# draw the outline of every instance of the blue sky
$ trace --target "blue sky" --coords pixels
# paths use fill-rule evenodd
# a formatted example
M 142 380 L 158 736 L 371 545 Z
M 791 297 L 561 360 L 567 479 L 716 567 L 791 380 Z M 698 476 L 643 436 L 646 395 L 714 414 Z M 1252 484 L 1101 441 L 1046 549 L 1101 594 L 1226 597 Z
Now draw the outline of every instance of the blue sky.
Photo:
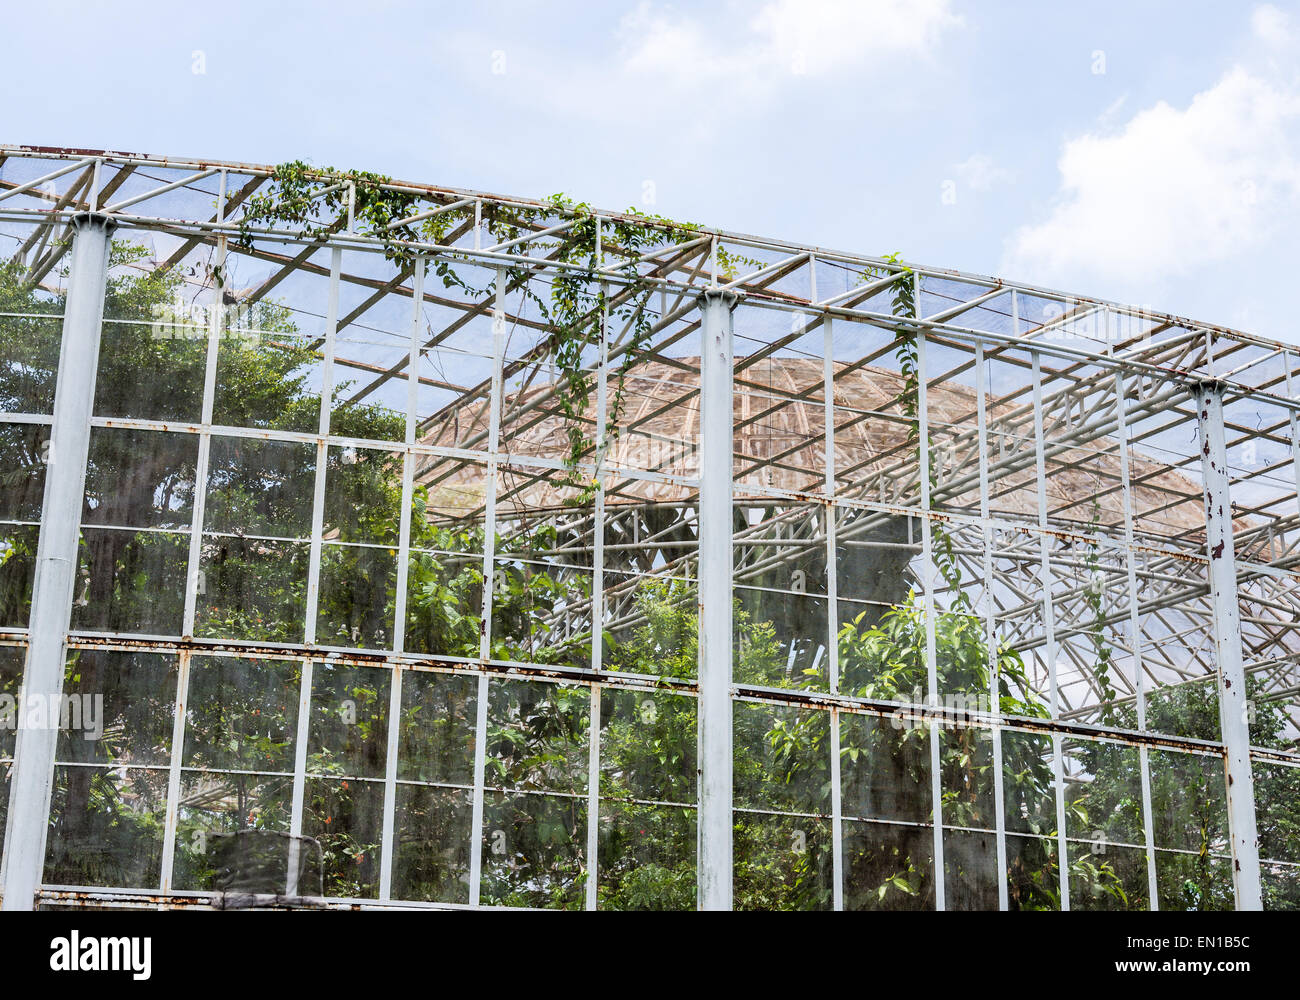
M 1145 305 L 1300 343 L 1292 308 L 1300 284 L 1300 3 L 1104 2 L 1061 4 L 951 0 L 762 0 L 728 3 L 353 2 L 181 4 L 173 3 L 57 3 L 9 8 L 0 45 L 5 83 L 0 142 L 91 147 L 274 163 L 299 157 L 319 165 L 371 169 L 400 178 L 535 197 L 560 190 L 604 208 L 641 207 L 678 219 L 871 254 L 900 251 L 910 260 L 1025 280 Z

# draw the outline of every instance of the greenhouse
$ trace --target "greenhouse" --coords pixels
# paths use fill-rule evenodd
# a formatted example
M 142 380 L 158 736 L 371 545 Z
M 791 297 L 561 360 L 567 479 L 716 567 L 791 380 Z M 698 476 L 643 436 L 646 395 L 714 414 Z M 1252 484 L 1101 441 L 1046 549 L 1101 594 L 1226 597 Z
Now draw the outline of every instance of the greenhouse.
M 95 150 L 0 146 L 0 754 L 4 908 L 1192 910 L 1300 909 L 1300 349 L 1169 314 L 916 263 L 738 234 L 636 212 L 401 182 L 364 171 L 179 159 Z

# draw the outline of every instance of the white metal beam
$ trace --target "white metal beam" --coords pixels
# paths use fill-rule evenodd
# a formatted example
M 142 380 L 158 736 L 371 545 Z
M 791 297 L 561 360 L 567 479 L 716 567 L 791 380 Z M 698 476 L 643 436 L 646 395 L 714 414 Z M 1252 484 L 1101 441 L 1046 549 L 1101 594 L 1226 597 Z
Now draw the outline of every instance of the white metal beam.
M 43 868 L 64 675 L 65 641 L 70 622 L 77 568 L 80 526 L 102 324 L 110 239 L 115 224 L 103 214 L 85 213 L 75 217 L 71 268 L 65 309 L 49 454 L 29 625 L 30 641 L 22 689 L 6 830 L 3 872 L 0 882 L 4 910 L 32 910 Z

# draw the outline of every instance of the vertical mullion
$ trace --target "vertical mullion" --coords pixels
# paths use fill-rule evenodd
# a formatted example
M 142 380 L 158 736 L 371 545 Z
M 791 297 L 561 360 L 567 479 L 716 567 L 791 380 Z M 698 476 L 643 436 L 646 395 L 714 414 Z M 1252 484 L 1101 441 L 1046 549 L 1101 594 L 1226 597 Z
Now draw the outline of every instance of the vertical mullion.
M 823 320 L 824 343 L 823 373 L 825 480 L 826 553 L 827 661 L 829 691 L 833 696 L 839 692 L 838 629 L 838 579 L 835 493 L 834 372 L 832 319 L 828 316 Z M 833 909 L 843 910 L 843 837 L 841 770 L 841 712 L 836 706 L 830 709 L 832 841 Z M 816 301 L 815 272 L 812 300 Z
M 326 471 L 328 455 L 327 440 L 330 429 L 334 383 L 333 365 L 338 316 L 339 285 L 342 251 L 337 247 L 332 249 L 324 342 L 322 346 L 322 382 L 318 429 L 316 474 L 314 486 L 307 594 L 304 622 L 304 646 L 312 646 L 316 642 Z M 289 864 L 286 894 L 293 896 L 298 894 L 300 842 L 303 822 L 307 750 L 312 697 L 314 660 L 308 659 L 303 663 L 295 751 L 295 768 L 291 816 Z
M 915 331 L 917 350 L 918 472 L 921 502 L 923 610 L 925 633 L 925 658 L 927 674 L 927 701 L 933 708 L 939 705 L 935 611 L 933 533 L 930 517 L 932 500 L 929 477 L 930 463 L 926 349 L 927 339 L 925 331 L 917 327 Z M 935 894 L 936 910 L 946 910 L 946 895 L 942 811 L 942 793 L 940 721 L 936 714 L 930 721 L 929 732 L 931 776 Z M 919 315 L 921 299 L 921 284 L 919 275 L 913 272 L 915 313 Z
M 602 282 L 600 288 L 601 312 L 597 370 L 594 472 L 591 625 L 591 669 L 597 677 L 603 669 L 604 560 L 605 475 L 603 465 L 607 444 L 608 402 L 608 284 Z M 587 876 L 585 905 L 588 910 L 595 910 L 598 902 L 599 790 L 601 743 L 601 685 L 593 683 L 590 691 L 587 838 Z M 598 268 L 601 262 L 601 222 L 596 219 L 596 258 Z
M 215 388 L 224 318 L 220 283 L 218 284 L 208 334 L 198 453 L 196 464 L 194 495 L 182 635 L 192 639 L 196 614 L 198 583 L 202 578 L 200 568 L 202 530 L 205 517 L 207 475 L 210 461 L 211 431 L 214 410 Z M 215 259 L 220 274 L 224 275 L 227 249 L 227 236 L 219 235 L 216 242 Z M 225 175 L 223 171 L 221 190 L 218 200 L 218 222 L 223 217 Z
M 166 808 L 159 887 L 160 894 L 168 894 L 172 887 L 175 839 L 178 821 L 178 806 L 180 783 L 180 771 L 185 731 L 185 711 L 192 654 L 190 649 L 182 649 L 178 655 L 177 691 L 171 740 Z
M 295 755 L 290 824 L 289 859 L 286 889 L 286 895 L 293 897 L 299 895 L 299 866 L 304 804 L 305 774 L 308 745 L 314 661 L 309 658 L 302 662 L 297 722 L 295 737 Z
M 322 353 L 323 361 L 322 384 L 317 446 L 317 456 L 310 544 L 309 572 L 304 629 L 304 643 L 310 647 L 316 642 L 323 525 L 328 455 L 327 441 L 330 430 L 332 399 L 334 386 L 333 365 L 338 313 L 339 287 L 342 250 L 337 247 L 332 250 L 326 322 L 326 335 Z
M 1042 602 L 1045 641 L 1044 650 L 1049 678 L 1050 718 L 1059 722 L 1059 700 L 1050 555 L 1050 537 L 1048 533 L 1041 360 L 1041 354 L 1035 349 L 1031 352 L 1032 362 L 1037 513 L 1040 547 L 1040 582 L 1043 591 Z M 1057 827 L 1058 871 L 1061 910 L 1066 912 L 1070 909 L 1069 888 L 1069 860 L 1067 851 L 1062 749 L 1060 733 L 1052 732 L 1052 749 Z
M 1123 506 L 1129 628 L 1133 663 L 1133 677 L 1138 730 L 1146 731 L 1145 685 L 1139 603 L 1129 458 L 1129 434 L 1127 424 L 1126 386 L 1123 371 L 1117 371 L 1115 375 L 1117 424 L 1116 436 L 1120 451 L 1121 495 Z M 1144 742 L 1139 748 L 1140 781 L 1144 838 L 1147 866 L 1149 910 L 1158 910 L 1158 887 L 1154 843 L 1148 748 Z
M 219 351 L 224 325 L 223 281 L 216 281 L 208 326 L 200 428 L 194 480 L 194 495 L 188 553 L 182 629 L 182 635 L 187 641 L 193 638 L 199 583 L 204 577 L 201 569 L 203 525 L 205 518 L 206 492 L 211 446 L 211 432 Z M 178 656 L 178 671 L 161 865 L 160 892 L 165 894 L 171 891 L 174 871 L 174 858 L 185 731 L 185 721 L 192 653 L 184 649 Z M 224 234 L 217 237 L 214 257 L 216 273 L 224 277 L 227 251 L 227 238 Z M 227 174 L 223 169 L 220 176 L 217 204 L 217 222 L 224 221 Z
M 586 862 L 585 909 L 595 911 L 598 901 L 598 867 L 597 862 L 599 842 L 599 788 L 600 768 L 601 684 L 590 684 L 588 784 L 586 841 Z
M 996 623 L 996 603 L 993 588 L 993 533 L 990 508 L 987 415 L 987 376 L 983 341 L 976 341 L 975 348 L 976 396 L 977 402 L 977 447 L 979 463 L 979 510 L 983 551 L 982 567 L 985 584 L 985 637 L 988 660 L 990 708 L 994 717 L 1001 717 L 1000 690 L 1000 669 Z M 1002 730 L 1001 725 L 995 725 L 991 733 L 992 742 L 995 813 L 996 862 L 997 866 L 999 909 L 1006 911 L 1009 907 L 1007 880 L 1007 848 L 1006 844 Z
M 493 361 L 489 402 L 489 432 L 486 468 L 484 536 L 481 618 L 480 665 L 485 666 L 491 654 L 498 455 L 500 429 L 505 331 L 505 311 L 506 269 L 498 268 L 496 272 L 492 331 Z M 478 906 L 481 893 L 482 830 L 484 806 L 489 679 L 485 669 L 479 674 L 474 762 L 470 871 L 470 905 Z
M 407 390 L 397 568 L 392 639 L 394 654 L 404 653 L 405 612 L 408 583 L 414 465 L 413 447 L 417 425 L 421 320 L 423 309 L 424 255 L 417 255 L 412 276 L 412 315 L 407 374 Z M 394 663 L 392 670 L 385 768 L 385 787 L 381 839 L 381 863 L 379 897 L 382 901 L 391 899 L 398 758 L 401 725 L 402 671 L 399 663 Z

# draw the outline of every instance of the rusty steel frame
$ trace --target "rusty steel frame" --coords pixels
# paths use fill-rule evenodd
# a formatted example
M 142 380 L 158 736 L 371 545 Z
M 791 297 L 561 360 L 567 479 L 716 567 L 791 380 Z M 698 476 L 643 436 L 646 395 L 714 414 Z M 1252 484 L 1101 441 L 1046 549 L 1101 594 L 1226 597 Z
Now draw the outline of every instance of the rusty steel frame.
M 687 552 L 658 562 L 652 573 L 701 581 L 702 649 L 701 681 L 672 685 L 701 704 L 702 785 L 730 771 L 730 702 L 739 699 L 829 712 L 837 747 L 840 712 L 923 716 L 931 726 L 933 762 L 945 717 L 935 673 L 933 531 L 943 524 L 972 589 L 983 579 L 982 628 L 1019 648 L 1051 697 L 1052 721 L 982 714 L 999 759 L 1003 731 L 1039 732 L 1052 737 L 1060 856 L 1066 857 L 1061 741 L 1067 737 L 1113 740 L 1139 748 L 1151 896 L 1155 894 L 1147 749 L 1221 757 L 1227 769 L 1238 906 L 1258 906 L 1259 876 L 1248 782 L 1252 759 L 1300 765 L 1300 751 L 1250 749 L 1225 715 L 1222 744 L 1145 731 L 1144 701 L 1163 686 L 1228 676 L 1239 685 L 1219 706 L 1227 713 L 1250 675 L 1300 724 L 1300 645 L 1294 624 L 1300 608 L 1300 400 L 1291 385 L 1296 348 L 1177 316 L 1013 282 L 700 227 L 689 238 L 636 257 L 608 244 L 598 249 L 599 277 L 617 304 L 639 287 L 659 288 L 663 300 L 640 359 L 681 373 L 680 393 L 621 429 L 634 436 L 671 408 L 727 413 L 732 393 L 755 404 L 731 429 L 741 435 L 808 404 L 823 411 L 804 439 L 770 454 L 735 453 L 724 506 L 746 515 L 730 542 L 762 556 L 723 562 L 717 536 L 723 524 L 716 459 L 694 475 L 673 470 L 695 443 L 682 438 L 658 462 L 623 467 L 606 448 L 603 412 L 577 468 L 600 484 L 591 516 L 558 509 L 527 514 L 574 526 L 569 550 L 533 551 L 536 560 L 587 558 L 586 571 L 602 576 L 585 627 L 617 628 L 635 621 L 636 557 L 660 544 Z M 327 281 L 321 422 L 315 434 L 213 426 L 212 401 L 222 310 L 211 309 L 203 418 L 196 424 L 91 416 L 83 425 L 197 434 L 201 469 L 214 437 L 310 443 L 318 453 L 308 605 L 303 645 L 269 645 L 193 638 L 204 490 L 196 491 L 183 636 L 55 631 L 60 648 L 141 648 L 299 659 L 305 663 L 300 728 L 308 716 L 312 662 L 354 662 L 391 670 L 396 706 L 404 671 L 430 669 L 472 674 L 479 683 L 472 836 L 476 844 L 486 785 L 482 762 L 489 677 L 525 677 L 590 685 L 596 733 L 601 686 L 654 690 L 664 679 L 610 673 L 594 642 L 590 670 L 569 670 L 493 660 L 487 633 L 478 658 L 425 658 L 403 651 L 400 606 L 390 650 L 314 643 L 325 458 L 330 447 L 377 447 L 401 456 L 405 498 L 430 462 L 478 462 L 490 470 L 484 502 L 466 515 L 503 531 L 530 490 L 565 470 L 555 457 L 510 449 L 519 436 L 560 413 L 553 386 L 506 413 L 506 380 L 549 372 L 543 342 L 510 356 L 506 331 L 544 331 L 505 280 L 508 268 L 535 280 L 575 268 L 553 258 L 554 239 L 578 221 L 548 202 L 393 181 L 424 205 L 407 223 L 474 206 L 474 224 L 459 225 L 443 244 L 410 244 L 419 262 L 383 280 L 343 267 L 343 254 L 372 257 L 383 241 L 357 233 L 351 210 L 332 222 L 324 241 L 264 228 L 239 256 L 276 267 L 248 296 L 252 302 L 302 275 Z M 916 573 L 927 611 L 928 706 L 873 702 L 840 694 L 833 651 L 829 691 L 811 692 L 735 685 L 730 676 L 730 641 L 711 636 L 722 612 L 718 580 L 743 591 L 813 548 L 827 551 L 827 607 L 854 606 L 855 597 L 836 588 L 835 551 L 866 544 L 877 526 L 900 516 L 919 526 Z M 125 234 L 153 235 L 177 244 L 153 266 L 168 271 L 207 252 L 221 265 L 230 258 L 241 206 L 273 177 L 269 166 L 98 151 L 0 145 L 0 226 L 20 226 L 19 248 L 33 287 L 56 290 L 74 218 L 98 208 Z M 900 444 L 854 466 L 836 455 L 836 441 L 884 415 L 832 399 L 853 373 L 888 359 L 896 317 L 875 304 L 907 267 L 913 276 L 919 313 L 913 320 L 923 362 L 920 455 Z M 1138 731 L 1116 730 L 1097 716 L 1099 691 L 1082 648 L 1088 595 L 1082 558 L 1061 552 L 1100 537 L 1118 560 L 1105 574 L 1128 628 L 1115 645 L 1131 658 L 1116 704 L 1136 704 Z M 375 377 L 353 397 L 375 399 L 391 380 L 405 380 L 406 440 L 365 441 L 331 433 L 328 402 L 335 368 L 368 371 Z M 679 352 L 710 331 L 706 302 L 737 295 L 747 314 L 795 317 L 789 333 L 767 336 L 737 327 L 726 402 L 715 396 L 721 383 Z M 701 906 L 729 907 L 730 781 L 700 798 Z M 1088 529 L 1081 511 L 1093 498 L 1049 495 L 1058 476 L 1092 468 L 1098 479 L 1096 499 L 1119 498 L 1120 523 Z M 434 294 L 424 267 L 449 261 L 497 273 L 485 299 Z M 514 239 L 484 246 L 484 207 L 539 210 L 551 217 Z M 404 341 L 398 362 L 384 366 L 337 354 L 345 328 Z M 681 491 L 675 541 L 643 520 L 635 490 L 644 486 Z M 924 401 L 972 372 L 981 388 L 967 411 L 935 421 Z M 794 391 L 760 380 L 759 364 L 773 358 L 808 357 L 817 372 Z M 1212 485 L 1197 454 L 1167 447 L 1171 435 L 1199 425 L 1218 450 L 1222 474 Z M 629 326 L 616 333 L 605 317 L 592 373 L 601 385 L 630 348 Z M 1170 528 L 1160 518 L 1208 500 L 1212 487 L 1232 514 L 1203 528 Z M 440 421 L 487 410 L 491 426 L 450 447 L 427 436 Z M 596 906 L 594 858 L 599 748 L 592 739 L 586 905 Z M 381 904 L 405 905 L 391 898 L 393 761 L 386 782 Z M 422 375 L 421 360 L 446 355 L 488 375 L 461 383 Z M 162 895 L 180 902 L 168 883 L 175 834 L 179 747 L 174 745 Z M 492 318 L 493 350 L 458 348 L 456 338 L 475 318 Z M 401 332 L 366 324 L 381 305 L 405 300 L 412 322 Z M 1290 451 L 1250 469 L 1228 463 L 1235 448 L 1261 445 Z M 306 731 L 299 732 L 291 833 L 301 833 Z M 1029 478 L 1036 482 L 1037 512 L 1027 517 L 1000 507 Z M 843 906 L 838 781 L 832 808 L 836 908 Z M 720 275 L 719 250 L 767 256 L 739 275 Z M 438 413 L 420 413 L 419 387 L 432 386 L 456 397 Z M 1207 529 L 1236 544 L 1236 558 L 1226 570 L 1207 545 Z M 2 632 L 0 640 L 35 647 L 53 634 L 40 627 Z M 866 330 L 878 346 L 846 363 L 833 355 Z M 59 426 L 57 414 L 0 414 L 3 422 Z M 942 824 L 935 822 L 936 885 L 943 907 Z M 993 370 L 1021 371 L 1019 389 L 994 388 Z M 801 448 L 821 447 L 825 471 L 801 467 Z M 1216 387 L 1215 418 L 1197 418 L 1206 384 Z M 955 471 L 930 487 L 932 451 Z M 457 314 L 440 330 L 426 323 L 428 307 Z M 1254 425 L 1232 415 L 1253 405 L 1273 414 Z M 349 312 L 339 304 L 344 288 L 366 294 Z M 210 277 L 184 279 L 196 295 L 211 294 Z M 1239 664 L 1224 644 L 1237 615 Z M 471 904 L 478 901 L 478 849 L 472 849 Z M 609 222 L 647 220 L 598 211 L 597 233 Z M 999 781 L 996 847 L 1006 856 Z M 1041 323 L 1022 316 L 1027 301 L 1042 306 Z M 491 544 L 482 555 L 485 580 L 494 579 Z M 409 527 L 399 542 L 399 566 L 406 567 Z M 491 622 L 491 587 L 484 587 L 484 622 Z M 836 527 L 838 511 L 856 512 L 857 521 Z M 1160 498 L 1134 509 L 1138 489 Z M 45 887 L 31 891 L 46 898 L 73 890 Z M 1069 905 L 1068 866 L 1062 865 L 1063 900 Z M 565 622 L 565 635 L 581 635 L 582 623 Z M 176 725 L 183 738 L 182 688 Z M 799 478 L 772 486 L 772 474 Z M 1110 454 L 1119 467 L 1097 471 Z M 329 269 L 312 259 L 328 251 Z

